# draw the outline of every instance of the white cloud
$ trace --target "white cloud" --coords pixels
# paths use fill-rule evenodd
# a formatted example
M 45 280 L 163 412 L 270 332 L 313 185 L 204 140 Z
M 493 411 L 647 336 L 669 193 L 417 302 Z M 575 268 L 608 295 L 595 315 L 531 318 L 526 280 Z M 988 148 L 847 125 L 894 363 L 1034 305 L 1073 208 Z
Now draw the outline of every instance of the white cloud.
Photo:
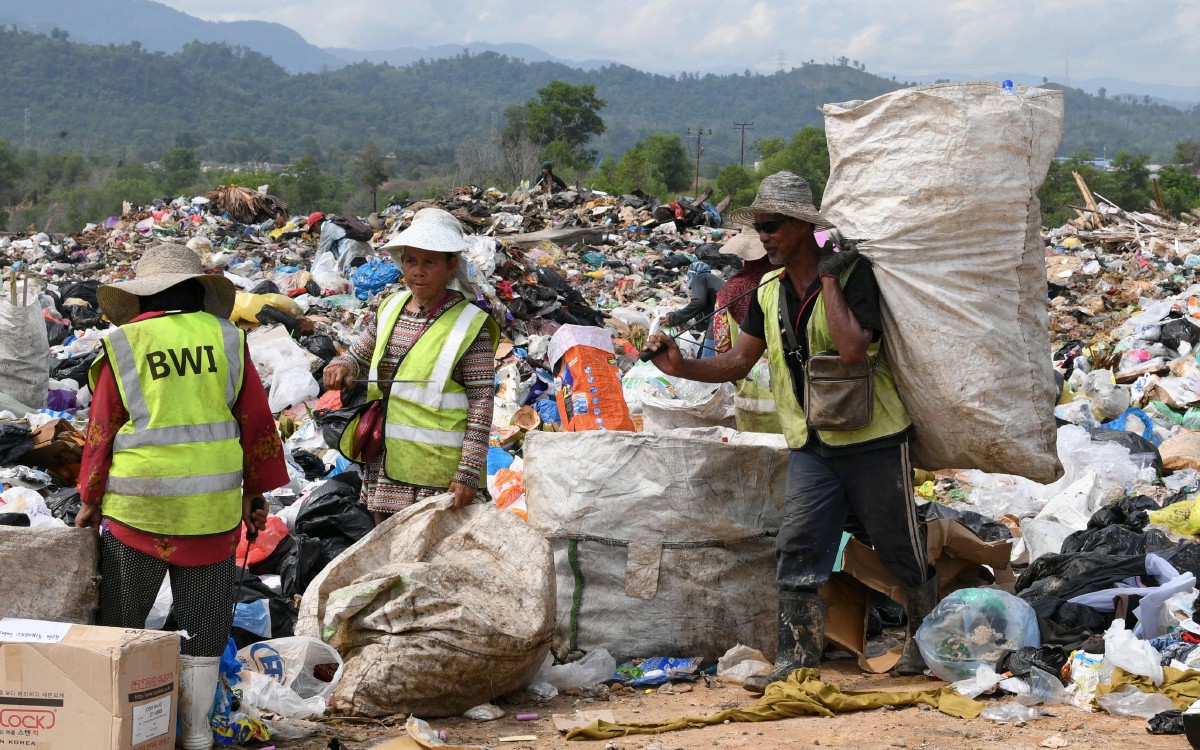
M 1069 59 L 1072 79 L 1104 75 L 1151 82 L 1196 85 L 1200 50 L 1200 5 L 1194 0 L 1096 0 L 1082 5 L 1075 0 L 767 0 L 733 3 L 723 0 L 561 0 L 555 3 L 504 3 L 494 0 L 423 1 L 419 0 L 271 0 L 159 0 L 172 7 L 207 20 L 266 20 L 290 26 L 317 46 L 386 49 L 481 42 L 530 44 L 564 59 L 606 59 L 657 72 L 700 71 L 719 69 L 773 71 L 781 52 L 792 66 L 811 58 L 824 63 L 843 55 L 864 62 L 870 71 L 891 71 L 902 77 L 929 74 L 989 75 L 1007 71 L 1060 78 Z

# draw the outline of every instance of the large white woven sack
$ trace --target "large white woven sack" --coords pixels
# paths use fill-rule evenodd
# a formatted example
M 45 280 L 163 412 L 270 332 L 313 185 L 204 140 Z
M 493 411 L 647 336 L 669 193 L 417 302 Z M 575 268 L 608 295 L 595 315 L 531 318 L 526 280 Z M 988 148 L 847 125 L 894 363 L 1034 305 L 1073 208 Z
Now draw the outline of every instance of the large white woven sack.
M 923 469 L 962 468 L 1021 475 L 1045 484 L 1058 478 L 1062 470 L 1055 453 L 1056 430 L 1052 412 L 1056 395 L 1049 343 L 1045 267 L 1038 191 L 1056 150 L 1062 130 L 1063 98 L 1056 90 L 1018 88 L 1015 96 L 994 83 L 959 83 L 900 90 L 869 101 L 826 105 L 823 109 L 832 166 L 821 212 L 849 238 L 870 240 L 861 248 L 874 264 L 883 304 L 886 354 L 902 398 L 917 428 L 914 455 Z
M 452 511 L 450 495 L 438 495 L 389 518 L 322 571 L 305 591 L 295 634 L 321 638 L 345 658 L 344 673 L 330 700 L 330 709 L 336 713 L 377 717 L 410 714 L 425 718 L 452 716 L 524 687 L 539 668 L 549 650 L 555 622 L 555 578 L 548 544 L 513 513 L 480 503 Z

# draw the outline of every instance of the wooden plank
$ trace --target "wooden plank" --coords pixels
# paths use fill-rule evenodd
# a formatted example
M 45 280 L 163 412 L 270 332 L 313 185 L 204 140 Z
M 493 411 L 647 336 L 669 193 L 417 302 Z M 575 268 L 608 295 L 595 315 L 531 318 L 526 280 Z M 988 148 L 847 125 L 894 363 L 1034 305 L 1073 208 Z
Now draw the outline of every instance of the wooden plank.
M 602 241 L 606 229 L 602 227 L 569 227 L 567 228 L 542 230 L 537 232 L 525 233 L 505 236 L 501 238 L 523 247 L 536 245 L 546 240 L 550 240 L 558 244 L 572 244 Z

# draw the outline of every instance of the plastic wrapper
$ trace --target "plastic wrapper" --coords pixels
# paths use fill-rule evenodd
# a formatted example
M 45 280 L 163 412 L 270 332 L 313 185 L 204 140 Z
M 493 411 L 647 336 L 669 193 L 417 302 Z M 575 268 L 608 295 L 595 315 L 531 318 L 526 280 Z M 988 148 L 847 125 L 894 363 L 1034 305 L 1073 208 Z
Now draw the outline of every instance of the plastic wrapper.
M 1097 697 L 1095 701 L 1110 714 L 1116 716 L 1133 716 L 1149 719 L 1162 712 L 1172 710 L 1174 706 L 1170 697 L 1160 693 L 1144 692 L 1132 685 L 1126 685 L 1120 690 Z
M 741 644 L 737 644 L 718 659 L 717 670 L 717 675 L 722 678 L 738 684 L 743 683 L 748 677 L 767 674 L 772 670 L 773 666 L 760 651 Z
M 574 689 L 587 688 L 613 679 L 617 669 L 616 660 L 604 649 L 598 649 L 590 652 L 577 661 L 559 665 L 553 665 L 553 655 L 548 654 L 542 667 L 530 681 L 530 686 L 549 686 L 558 692 Z M 543 687 L 538 694 L 546 693 Z
M 1029 604 L 1008 593 L 993 589 L 962 589 L 949 595 L 927 616 L 916 634 L 916 640 L 926 664 L 939 678 L 952 682 L 974 678 L 979 665 L 995 666 L 1006 652 L 1029 646 L 1041 646 L 1041 639 L 1036 614 Z
M 617 667 L 615 677 L 619 681 L 627 685 L 636 687 L 658 685 L 675 680 L 689 680 L 695 678 L 701 659 L 697 657 L 682 658 L 664 657 L 651 657 L 636 663 L 629 661 Z
M 1118 617 L 1104 634 L 1105 648 L 1105 660 L 1129 673 L 1148 677 L 1156 685 L 1162 684 L 1164 676 L 1161 664 L 1161 656 L 1148 642 L 1140 640 L 1130 631 L 1125 628 L 1125 621 Z
M 244 698 L 258 708 L 272 711 L 288 718 L 306 718 L 323 714 L 327 700 L 334 690 L 343 673 L 343 660 L 335 649 L 313 638 L 294 636 L 254 644 L 239 651 L 236 658 L 244 665 L 243 676 L 248 682 Z

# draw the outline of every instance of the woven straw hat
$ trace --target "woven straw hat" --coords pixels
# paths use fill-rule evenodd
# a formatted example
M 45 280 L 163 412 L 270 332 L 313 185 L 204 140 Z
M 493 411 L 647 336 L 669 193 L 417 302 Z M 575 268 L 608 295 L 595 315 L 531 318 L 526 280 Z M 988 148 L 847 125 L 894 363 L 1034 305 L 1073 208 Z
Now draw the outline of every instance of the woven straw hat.
M 467 250 L 467 242 L 464 237 L 461 224 L 458 219 L 445 210 L 436 208 L 423 208 L 416 213 L 409 227 L 400 232 L 384 245 L 384 249 L 396 254 L 404 247 L 413 247 L 436 252 L 457 253 Z
M 196 253 L 182 244 L 164 243 L 146 250 L 135 266 L 135 279 L 102 286 L 97 290 L 98 303 L 105 314 L 115 325 L 123 325 L 140 314 L 139 298 L 155 294 L 189 279 L 196 279 L 205 290 L 204 310 L 220 318 L 228 319 L 233 308 L 236 290 L 232 282 L 223 276 L 207 274 Z
M 753 224 L 755 214 L 774 213 L 796 218 L 822 228 L 832 228 L 834 225 L 824 218 L 814 205 L 810 186 L 805 179 L 789 171 L 780 171 L 763 179 L 758 189 L 754 202 L 749 206 L 731 211 L 728 219 L 740 224 Z
M 759 259 L 766 255 L 766 251 L 756 233 L 752 229 L 748 228 L 743 231 L 723 244 L 718 251 L 723 254 L 731 254 L 745 261 L 751 261 Z

